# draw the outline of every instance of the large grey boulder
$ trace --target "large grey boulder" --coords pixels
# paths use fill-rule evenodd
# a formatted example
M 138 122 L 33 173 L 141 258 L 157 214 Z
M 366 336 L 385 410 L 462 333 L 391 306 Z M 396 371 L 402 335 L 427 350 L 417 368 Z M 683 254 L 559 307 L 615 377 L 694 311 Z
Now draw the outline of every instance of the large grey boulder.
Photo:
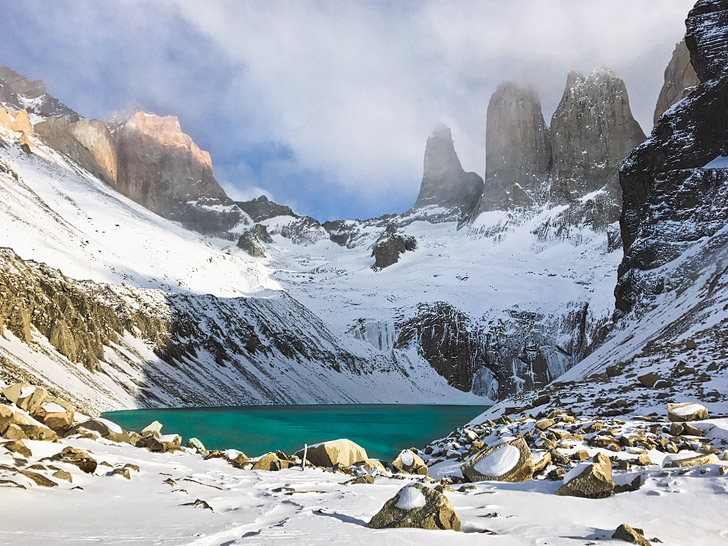
M 615 221 L 619 214 L 618 202 L 620 197 L 617 168 L 629 152 L 646 138 L 644 133 L 632 115 L 625 83 L 609 69 L 598 68 L 587 77 L 572 71 L 568 76 L 565 91 L 551 121 L 552 150 L 553 156 L 551 198 L 554 203 L 570 204 L 590 193 L 603 189 L 616 200 L 615 208 L 610 213 Z
M 531 452 L 523 437 L 518 439 L 481 449 L 460 467 L 463 474 L 470 482 L 487 481 L 520 482 L 532 479 L 534 470 L 534 460 Z
M 408 527 L 435 530 L 449 530 L 460 531 L 461 523 L 460 518 L 444 494 L 418 483 L 413 483 L 402 488 L 393 498 L 389 499 L 378 513 L 365 525 L 370 528 L 380 529 L 385 528 L 404 528 Z
M 474 217 L 481 212 L 492 210 L 509 210 L 540 205 L 547 201 L 549 190 L 549 175 L 551 164 L 551 138 L 542 113 L 540 101 L 534 90 L 508 82 L 500 85 L 490 99 L 487 112 L 486 133 L 486 172 L 483 193 Z
M 677 44 L 664 74 L 664 83 L 659 95 L 653 118 L 655 125 L 661 115 L 674 104 L 686 96 L 689 91 L 700 83 L 699 79 L 691 63 L 689 50 L 688 50 L 684 39 Z
M 475 207 L 483 191 L 483 180 L 478 174 L 465 172 L 455 151 L 451 130 L 447 126 L 440 124 L 435 129 L 427 141 L 424 162 L 424 171 L 419 193 L 412 210 L 435 206 L 450 212 L 456 217 L 469 215 Z

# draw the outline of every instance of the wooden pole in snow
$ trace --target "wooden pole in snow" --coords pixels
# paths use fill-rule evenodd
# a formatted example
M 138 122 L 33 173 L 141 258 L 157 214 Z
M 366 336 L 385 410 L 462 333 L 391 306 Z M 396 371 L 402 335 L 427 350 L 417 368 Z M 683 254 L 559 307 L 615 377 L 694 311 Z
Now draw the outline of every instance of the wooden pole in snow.
M 307 455 L 307 449 L 308 447 L 306 443 L 304 447 L 304 452 L 302 462 L 301 464 L 302 468 L 302 473 L 305 469 L 305 467 Z

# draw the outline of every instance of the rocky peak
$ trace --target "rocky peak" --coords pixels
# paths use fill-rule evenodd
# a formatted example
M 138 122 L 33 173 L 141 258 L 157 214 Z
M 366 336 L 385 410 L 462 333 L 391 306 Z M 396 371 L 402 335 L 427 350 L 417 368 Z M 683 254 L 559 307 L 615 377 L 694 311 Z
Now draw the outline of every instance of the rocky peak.
M 487 112 L 486 139 L 486 174 L 483 194 L 477 212 L 492 210 L 506 210 L 543 204 L 548 196 L 548 180 L 551 163 L 551 141 L 549 131 L 544 120 L 539 99 L 534 90 L 511 83 L 502 83 L 490 99 Z
M 700 80 L 704 82 L 710 80 L 719 78 L 725 74 L 726 66 L 728 66 L 728 29 L 728 0 L 698 0 L 690 12 L 686 21 L 686 44 L 690 52 L 692 64 Z
M 241 222 L 249 222 L 247 215 L 238 208 L 215 180 L 210 155 L 195 144 L 189 135 L 182 132 L 178 118 L 171 116 L 159 116 L 144 112 L 137 112 L 113 132 L 117 151 L 119 168 L 116 186 L 119 191 L 163 217 L 178 221 L 190 228 L 205 233 L 223 233 Z
M 449 209 L 454 212 L 459 212 L 461 216 L 469 214 L 474 208 L 482 192 L 483 186 L 483 179 L 475 173 L 466 173 L 463 169 L 455 150 L 450 128 L 444 125 L 439 124 L 428 139 L 425 152 L 424 165 L 424 172 L 419 194 L 413 207 L 414 209 L 435 206 Z
M 689 50 L 686 45 L 685 40 L 681 40 L 676 46 L 671 59 L 664 73 L 664 83 L 659 96 L 654 114 L 654 123 L 656 124 L 660 116 L 671 106 L 683 98 L 688 90 L 699 84 L 700 81 L 691 63 Z
M 78 114 L 63 104 L 54 97 L 48 93 L 43 82 L 38 80 L 30 81 L 9 67 L 0 66 L 0 101 L 17 109 L 25 109 L 30 113 L 45 117 L 55 117 L 62 116 L 67 118 L 71 121 L 75 121 L 79 118 Z
M 278 204 L 268 199 L 264 194 L 257 198 L 247 201 L 235 203 L 251 217 L 254 222 L 259 222 L 279 216 L 287 216 L 298 217 L 290 207 Z
M 564 94 L 553 116 L 551 126 L 553 158 L 551 198 L 554 203 L 572 203 L 581 197 L 603 188 L 619 199 L 617 167 L 626 155 L 638 144 L 644 140 L 645 135 L 631 113 L 627 91 L 624 82 L 609 69 L 597 68 L 587 78 L 575 72 L 569 74 Z
M 728 170 L 712 163 L 717 158 L 728 156 L 728 75 L 728 2 L 699 0 L 688 16 L 686 42 L 695 71 L 703 81 L 689 95 L 660 117 L 649 139 L 635 149 L 625 161 L 620 171 L 620 181 L 623 190 L 624 204 L 620 222 L 625 254 L 618 272 L 618 282 L 615 292 L 617 308 L 625 312 L 643 310 L 656 295 L 690 286 L 707 267 L 719 271 L 726 266 L 723 254 L 728 243 L 723 233 L 728 220 Z

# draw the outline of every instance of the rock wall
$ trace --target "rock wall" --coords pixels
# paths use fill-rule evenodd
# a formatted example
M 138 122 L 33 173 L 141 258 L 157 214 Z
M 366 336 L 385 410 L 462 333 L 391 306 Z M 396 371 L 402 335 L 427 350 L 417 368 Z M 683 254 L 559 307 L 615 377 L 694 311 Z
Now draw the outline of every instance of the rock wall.
M 624 205 L 620 223 L 625 255 L 618 272 L 618 282 L 615 292 L 618 309 L 624 312 L 641 311 L 660 293 L 678 289 L 697 278 L 700 271 L 720 264 L 701 261 L 687 251 L 699 243 L 713 245 L 718 249 L 725 244 L 720 232 L 728 221 L 728 171 L 724 168 L 706 168 L 716 157 L 728 156 L 728 61 L 728 41 L 715 38 L 728 35 L 728 6 L 727 2 L 700 0 L 688 15 L 686 41 L 694 67 L 702 82 L 690 94 L 659 119 L 650 137 L 630 154 L 620 170 L 620 179 L 624 196 Z M 666 265 L 672 262 L 679 266 L 680 275 Z
M 533 90 L 509 82 L 500 85 L 492 96 L 488 105 L 486 131 L 486 173 L 483 193 L 476 214 L 490 210 L 510 210 L 544 205 L 548 197 L 549 177 L 551 165 L 551 140 L 549 130 L 544 120 L 539 99 Z
M 700 82 L 691 62 L 689 52 L 684 39 L 677 44 L 664 74 L 664 83 L 659 95 L 653 119 L 655 126 L 659 118 L 667 109 L 680 100 L 685 97 L 687 91 L 699 84 Z
M 0 101 L 13 106 L 14 109 L 24 109 L 39 116 L 64 117 L 72 122 L 79 119 L 79 115 L 47 92 L 42 80 L 30 81 L 10 68 L 0 65 Z

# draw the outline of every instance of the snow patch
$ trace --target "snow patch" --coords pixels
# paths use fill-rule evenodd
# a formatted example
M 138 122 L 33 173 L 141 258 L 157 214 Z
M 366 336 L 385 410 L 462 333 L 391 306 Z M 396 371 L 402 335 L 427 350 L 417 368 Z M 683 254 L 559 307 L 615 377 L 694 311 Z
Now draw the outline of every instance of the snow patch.
M 479 461 L 474 466 L 475 470 L 481 474 L 487 476 L 501 476 L 505 474 L 516 466 L 520 458 L 520 451 L 517 447 L 510 445 L 506 446 L 496 450 Z
M 408 511 L 425 506 L 426 502 L 426 499 L 424 495 L 418 488 L 411 486 L 407 486 L 399 491 L 398 496 L 399 497 L 395 507 L 399 509 Z

